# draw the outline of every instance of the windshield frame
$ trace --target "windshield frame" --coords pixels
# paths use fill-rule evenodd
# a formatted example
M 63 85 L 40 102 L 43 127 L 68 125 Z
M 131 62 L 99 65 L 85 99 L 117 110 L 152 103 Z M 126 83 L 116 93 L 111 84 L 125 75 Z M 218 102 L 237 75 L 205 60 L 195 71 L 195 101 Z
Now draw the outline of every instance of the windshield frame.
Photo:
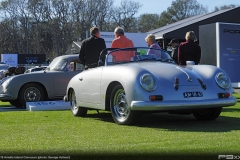
M 112 65 L 120 64 L 125 63 L 129 63 L 143 61 L 154 61 L 158 62 L 171 63 L 176 64 L 172 58 L 171 57 L 166 50 L 160 49 L 151 48 L 147 47 L 135 47 L 131 48 L 108 48 L 103 51 L 102 51 L 101 55 L 102 54 L 105 52 L 106 57 L 104 63 L 105 61 L 105 66 Z M 135 52 L 135 57 L 134 55 L 133 59 L 125 61 L 116 61 L 114 62 L 110 60 L 113 53 L 119 52 L 123 52 L 121 51 L 128 51 Z M 153 51 L 160 52 L 161 57 L 160 58 L 158 57 L 154 58 L 155 56 L 154 54 L 147 54 L 148 51 L 151 51 L 149 50 Z M 149 58 L 147 58 L 148 56 L 149 55 Z M 144 57 L 146 58 L 143 58 Z
M 49 65 L 45 70 L 52 71 L 50 70 L 57 71 L 64 71 L 66 67 L 68 64 L 68 60 L 66 59 L 59 58 L 55 58 Z

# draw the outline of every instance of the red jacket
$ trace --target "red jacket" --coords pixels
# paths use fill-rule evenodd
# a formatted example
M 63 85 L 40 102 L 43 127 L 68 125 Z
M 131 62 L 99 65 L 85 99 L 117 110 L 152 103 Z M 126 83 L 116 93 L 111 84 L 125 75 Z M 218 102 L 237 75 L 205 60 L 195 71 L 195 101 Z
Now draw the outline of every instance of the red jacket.
M 129 39 L 125 36 L 122 35 L 112 41 L 111 49 L 112 48 L 127 48 L 134 47 L 134 45 L 132 41 L 132 40 Z M 112 56 L 116 57 L 114 58 L 116 62 L 121 61 L 130 61 L 132 56 L 133 58 L 135 55 L 133 51 L 125 51 L 127 52 L 121 51 L 117 51 L 115 52 L 112 53 Z
M 193 42 L 195 41 L 191 40 L 187 40 L 186 42 L 182 42 L 179 46 L 178 51 L 178 61 L 179 65 L 186 65 L 186 61 L 194 61 L 196 65 L 200 62 L 201 54 L 201 49 L 199 45 Z

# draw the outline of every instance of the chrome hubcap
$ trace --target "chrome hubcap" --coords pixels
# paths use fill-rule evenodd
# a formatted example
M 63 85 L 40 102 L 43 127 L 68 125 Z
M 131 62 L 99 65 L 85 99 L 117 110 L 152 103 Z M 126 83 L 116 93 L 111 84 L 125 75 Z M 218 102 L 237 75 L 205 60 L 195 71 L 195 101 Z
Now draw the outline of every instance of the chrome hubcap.
M 119 90 L 118 91 L 115 95 L 114 100 L 114 108 L 113 106 L 115 117 L 120 121 L 124 121 L 129 115 L 130 111 L 127 103 L 127 99 L 125 93 L 123 89 Z
M 33 87 L 30 87 L 25 91 L 24 96 L 26 102 L 37 101 L 39 101 L 41 97 L 41 93 L 40 92 L 37 88 Z
M 76 92 L 72 91 L 71 98 L 70 102 L 71 100 L 71 110 L 74 112 L 76 112 L 78 108 L 76 105 L 76 98 L 75 93 Z

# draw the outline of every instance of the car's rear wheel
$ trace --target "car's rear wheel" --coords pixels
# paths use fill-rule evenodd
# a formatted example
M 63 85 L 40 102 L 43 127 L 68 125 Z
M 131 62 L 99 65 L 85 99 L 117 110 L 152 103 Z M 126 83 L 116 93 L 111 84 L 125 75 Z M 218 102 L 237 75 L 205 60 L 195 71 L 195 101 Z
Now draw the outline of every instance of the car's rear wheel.
M 111 114 L 113 118 L 113 119 L 117 124 L 126 125 L 130 125 L 135 123 L 138 116 L 138 112 L 134 111 L 132 111 L 128 105 L 127 99 L 124 88 L 120 85 L 116 85 L 113 90 L 111 94 L 111 102 L 110 106 Z
M 22 107 L 21 102 L 20 104 L 19 100 L 10 100 L 9 103 L 13 106 L 18 107 Z
M 221 113 L 222 109 L 222 107 L 218 107 L 220 108 L 216 108 L 206 109 L 201 111 L 193 112 L 194 117 L 198 120 L 214 120 L 218 118 Z
M 87 111 L 87 108 L 79 107 L 77 106 L 76 99 L 75 91 L 72 89 L 70 95 L 69 99 L 70 101 L 70 107 L 73 115 L 76 116 L 85 117 L 87 113 L 88 109 Z
M 26 107 L 26 102 L 32 102 L 41 101 L 45 100 L 44 92 L 43 88 L 39 85 L 34 83 L 30 83 L 25 85 L 21 88 L 21 89 L 19 93 L 19 95 L 18 99 L 21 105 L 21 106 Z

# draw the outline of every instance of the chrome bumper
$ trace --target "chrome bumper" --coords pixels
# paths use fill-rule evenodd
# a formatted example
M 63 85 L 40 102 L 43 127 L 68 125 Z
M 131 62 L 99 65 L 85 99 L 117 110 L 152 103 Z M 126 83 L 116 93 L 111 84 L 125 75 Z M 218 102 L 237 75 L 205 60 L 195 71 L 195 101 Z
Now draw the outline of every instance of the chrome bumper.
M 13 99 L 13 95 L 11 94 L 0 94 L 0 100 L 9 100 Z
M 226 107 L 235 105 L 237 102 L 236 98 L 234 97 L 230 97 L 232 98 L 214 99 L 205 100 L 193 101 L 132 101 L 130 106 L 131 110 L 150 111 L 160 111 L 177 110 L 194 109 L 211 108 L 222 107 Z
M 65 94 L 64 99 L 63 97 L 64 102 L 68 102 L 68 99 L 66 95 Z

